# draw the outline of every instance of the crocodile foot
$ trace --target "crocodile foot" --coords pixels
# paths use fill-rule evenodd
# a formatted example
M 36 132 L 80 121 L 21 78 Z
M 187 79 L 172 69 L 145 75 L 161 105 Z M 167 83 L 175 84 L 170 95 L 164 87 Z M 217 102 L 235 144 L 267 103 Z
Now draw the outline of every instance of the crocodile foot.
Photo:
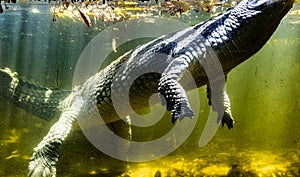
M 55 177 L 56 175 L 56 170 L 55 166 L 50 163 L 49 164 L 49 160 L 42 156 L 36 155 L 38 156 L 34 156 L 37 154 L 33 154 L 35 155 L 31 158 L 31 160 L 29 164 L 29 170 L 28 177 Z
M 211 90 L 210 86 L 208 84 L 207 89 L 208 104 L 213 107 L 211 108 L 215 111 L 217 111 L 219 116 L 218 117 L 218 123 L 221 119 L 222 126 L 223 128 L 225 123 L 230 131 L 231 128 L 233 128 L 234 120 L 231 111 L 231 105 L 229 97 L 224 87 L 219 90 L 223 92 L 223 94 L 218 94 L 217 96 L 219 97 L 215 97 L 215 105 L 212 105 Z M 221 116 L 222 114 L 222 118 Z
M 174 105 L 174 109 L 172 109 L 172 123 L 175 123 L 177 119 L 181 120 L 185 117 L 188 117 L 193 118 L 194 114 L 194 112 L 192 111 L 188 102 L 182 102 L 180 103 L 176 103 L 178 104 Z
M 165 82 L 161 82 L 161 84 L 158 90 L 162 105 L 166 105 L 166 107 L 168 111 L 172 111 L 172 123 L 175 123 L 177 119 L 181 120 L 185 117 L 188 117 L 193 118 L 194 114 L 193 110 L 191 108 L 184 90 L 178 82 L 173 80 L 174 81 Z
M 225 110 L 222 120 L 221 124 L 222 122 L 222 127 L 223 127 L 225 123 L 230 131 L 231 128 L 233 128 L 234 119 L 233 118 L 230 112 L 229 112 Z
M 46 136 L 42 142 L 35 148 L 35 152 L 33 154 L 30 160 L 29 167 L 28 165 L 29 171 L 28 176 L 31 177 L 55 177 L 56 175 L 56 166 L 58 159 L 59 156 L 58 151 L 59 147 L 61 144 L 61 142 L 57 140 L 57 136 L 51 136 L 52 139 Z M 50 141 L 44 141 L 45 139 Z

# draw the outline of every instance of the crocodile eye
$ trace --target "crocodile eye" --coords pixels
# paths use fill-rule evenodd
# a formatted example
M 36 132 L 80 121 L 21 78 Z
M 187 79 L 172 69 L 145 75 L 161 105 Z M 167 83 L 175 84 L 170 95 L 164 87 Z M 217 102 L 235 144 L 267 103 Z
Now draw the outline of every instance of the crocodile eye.
M 266 5 L 270 3 L 270 0 L 249 0 L 247 4 L 247 8 L 252 9 L 260 9 L 264 7 Z

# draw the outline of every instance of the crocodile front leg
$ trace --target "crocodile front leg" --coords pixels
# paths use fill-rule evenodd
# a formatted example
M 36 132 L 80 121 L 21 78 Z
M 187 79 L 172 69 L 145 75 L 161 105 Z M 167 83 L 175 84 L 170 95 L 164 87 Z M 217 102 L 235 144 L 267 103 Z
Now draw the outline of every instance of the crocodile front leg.
M 175 123 L 177 119 L 181 120 L 185 117 L 193 117 L 194 113 L 191 108 L 185 91 L 181 85 L 180 86 L 179 80 L 180 78 L 187 69 L 189 64 L 191 61 L 188 56 L 183 56 L 177 58 L 173 60 L 165 70 L 163 73 L 161 78 L 159 82 L 159 86 L 158 90 L 161 100 L 162 104 L 167 106 L 167 110 L 172 112 L 172 122 Z
M 70 133 L 72 125 L 74 121 L 78 116 L 80 112 L 81 108 L 83 104 L 82 99 L 78 98 L 74 102 L 71 107 L 66 107 L 63 111 L 58 121 L 53 125 L 48 133 L 34 150 L 34 152 L 30 160 L 29 167 L 29 171 L 28 176 L 33 177 L 52 177 L 56 176 L 56 165 L 58 160 L 59 154 L 59 149 L 67 135 Z M 65 100 L 70 99 L 69 97 Z M 73 99 L 75 98 L 70 97 Z

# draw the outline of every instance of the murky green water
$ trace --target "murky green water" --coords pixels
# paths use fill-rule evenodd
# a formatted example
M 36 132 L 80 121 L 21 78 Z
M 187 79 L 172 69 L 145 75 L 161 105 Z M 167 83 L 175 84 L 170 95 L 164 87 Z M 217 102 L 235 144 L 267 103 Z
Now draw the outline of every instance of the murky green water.
M 296 13 L 300 8 L 299 4 L 296 4 L 292 13 L 285 17 L 275 34 L 263 49 L 249 60 L 234 69 L 228 76 L 227 88 L 232 104 L 232 111 L 236 122 L 233 130 L 228 131 L 226 127 L 220 128 L 211 142 L 203 148 L 198 147 L 198 142 L 209 112 L 204 88 L 199 89 L 201 93 L 200 98 L 201 105 L 199 117 L 196 127 L 187 141 L 174 152 L 168 156 L 157 160 L 145 163 L 127 163 L 116 160 L 105 155 L 92 146 L 80 131 L 73 131 L 62 146 L 57 169 L 58 176 L 127 176 L 154 176 L 160 172 L 162 176 L 221 176 L 242 174 L 246 176 L 300 176 L 300 75 L 300 16 Z M 71 21 L 67 19 L 60 19 L 53 23 L 47 5 L 42 3 L 32 3 L 31 5 L 25 4 L 19 4 L 0 15 L 0 68 L 9 67 L 31 82 L 42 85 L 67 89 L 71 87 L 73 72 L 77 61 L 81 52 L 85 46 L 102 28 L 96 28 L 88 29 L 83 23 Z M 34 148 L 48 131 L 52 124 L 35 117 L 0 98 L 0 176 L 26 176 L 28 163 Z M 37 14 L 33 13 L 32 9 L 37 9 L 41 12 Z M 159 125 L 158 131 L 167 125 Z

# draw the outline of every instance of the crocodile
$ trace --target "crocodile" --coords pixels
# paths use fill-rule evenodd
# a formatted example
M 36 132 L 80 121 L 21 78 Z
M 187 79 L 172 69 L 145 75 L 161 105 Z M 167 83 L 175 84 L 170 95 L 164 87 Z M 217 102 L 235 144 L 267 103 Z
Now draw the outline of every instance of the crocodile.
M 187 72 L 191 73 L 197 87 L 207 85 L 209 103 L 219 114 L 218 120 L 229 129 L 233 128 L 234 122 L 230 108 L 230 101 L 223 84 L 219 85 L 217 89 L 219 94 L 213 99 L 211 84 L 204 66 L 206 62 L 209 62 L 215 55 L 221 65 L 224 78 L 215 78 L 215 82 L 226 78 L 227 74 L 234 68 L 260 50 L 272 35 L 280 23 L 282 19 L 292 7 L 294 0 L 243 0 L 238 5 L 215 17 L 204 22 L 177 32 L 165 35 L 129 51 L 117 59 L 108 66 L 74 88 L 71 93 L 54 89 L 40 87 L 20 79 L 16 73 L 11 72 L 8 68 L 0 70 L 1 85 L 0 90 L 0 95 L 24 109 L 42 118 L 48 120 L 58 116 L 58 120 L 53 124 L 48 133 L 36 147 L 29 163 L 29 171 L 28 176 L 56 176 L 56 167 L 59 155 L 59 149 L 68 135 L 75 120 L 83 120 L 91 114 L 91 110 L 97 110 L 106 124 L 108 124 L 122 120 L 114 107 L 111 93 L 115 93 L 122 104 L 122 99 L 126 99 L 123 94 L 124 88 L 130 88 L 130 104 L 136 110 L 149 106 L 147 101 L 153 93 L 158 93 L 162 103 L 171 114 L 172 123 L 179 123 L 185 117 L 193 117 L 194 113 L 187 98 L 186 90 L 193 89 L 182 79 Z M 149 72 L 140 76 L 131 84 L 128 79 L 136 73 L 147 70 L 149 68 L 158 68 L 156 72 Z M 66 97 L 61 103 L 57 98 Z M 121 116 L 128 114 L 125 109 Z

